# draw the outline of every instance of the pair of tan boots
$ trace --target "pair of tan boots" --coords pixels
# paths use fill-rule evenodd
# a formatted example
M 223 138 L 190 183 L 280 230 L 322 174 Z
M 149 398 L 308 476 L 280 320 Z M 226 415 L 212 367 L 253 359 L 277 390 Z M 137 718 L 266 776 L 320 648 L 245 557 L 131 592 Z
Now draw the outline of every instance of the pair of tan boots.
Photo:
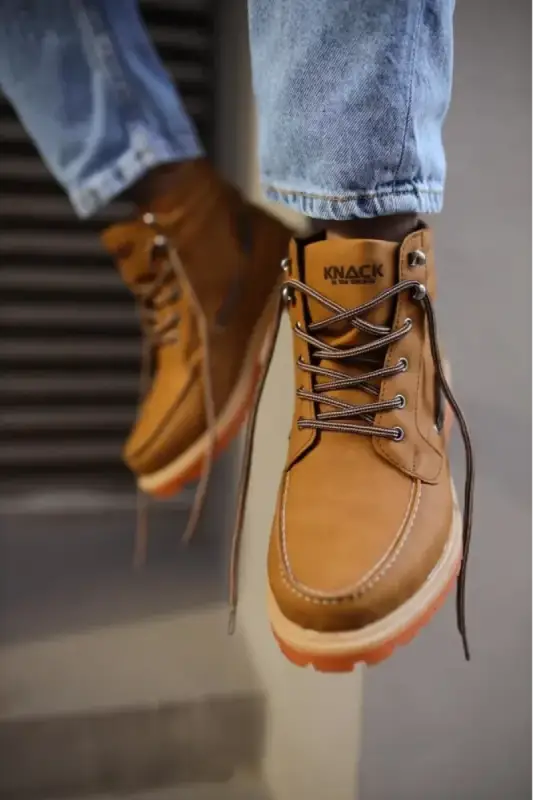
M 274 634 L 289 660 L 325 671 L 347 671 L 361 660 L 371 664 L 388 656 L 397 644 L 408 641 L 431 616 L 460 574 L 459 621 L 467 651 L 464 627 L 464 563 L 469 543 L 473 477 L 470 442 L 464 421 L 451 392 L 438 348 L 432 299 L 434 295 L 434 257 L 431 231 L 422 226 L 399 243 L 370 240 L 326 239 L 324 234 L 296 240 L 281 223 L 249 204 L 203 160 L 188 165 L 175 191 L 155 202 L 138 220 L 109 228 L 102 239 L 140 303 L 144 333 L 153 358 L 153 370 L 145 364 L 146 392 L 135 427 L 125 447 L 125 460 L 138 479 L 140 490 L 159 498 L 175 493 L 192 480 L 204 477 L 211 462 L 254 414 L 275 340 L 281 307 L 288 309 L 293 330 L 296 400 L 287 458 L 274 515 L 268 561 L 268 612 Z M 468 463 L 464 523 L 457 505 L 446 450 L 452 412 L 456 415 L 467 446 Z

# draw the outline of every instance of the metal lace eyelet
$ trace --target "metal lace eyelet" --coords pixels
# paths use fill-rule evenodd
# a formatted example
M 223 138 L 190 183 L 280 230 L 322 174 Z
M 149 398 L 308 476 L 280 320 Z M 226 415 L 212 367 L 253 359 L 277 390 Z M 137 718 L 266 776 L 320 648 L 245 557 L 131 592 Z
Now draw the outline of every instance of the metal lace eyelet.
M 281 262 L 281 269 L 285 272 L 289 272 L 292 263 L 290 258 L 283 258 Z
M 285 306 L 294 305 L 295 299 L 294 293 L 291 287 L 285 284 L 281 290 L 282 299 L 285 305 Z
M 397 394 L 395 398 L 395 402 L 397 403 L 397 409 L 402 409 L 406 407 L 407 402 L 405 396 L 401 394 Z
M 413 288 L 412 296 L 415 301 L 422 301 L 426 297 L 427 293 L 427 289 L 424 284 L 420 283 L 419 282 L 418 286 Z
M 161 248 L 166 247 L 167 243 L 167 237 L 161 234 L 157 234 L 154 238 L 153 242 L 153 246 L 156 248 Z
M 144 214 L 142 218 L 144 223 L 148 226 L 153 226 L 155 223 L 155 216 L 152 212 L 148 212 Z
M 399 442 L 403 440 L 405 436 L 405 432 L 403 428 L 402 428 L 398 426 L 394 428 L 393 429 L 395 434 L 394 439 L 394 441 Z
M 402 372 L 407 372 L 409 367 L 409 363 L 407 358 L 405 357 L 401 357 L 398 362 L 398 368 L 401 368 Z
M 411 268 L 421 267 L 426 265 L 427 261 L 427 257 L 424 251 L 417 249 L 417 250 L 410 252 L 407 257 L 408 266 Z
M 301 323 L 298 321 L 297 321 L 294 326 L 295 330 L 302 331 L 303 329 Z
M 403 326 L 407 326 L 407 327 L 410 331 L 413 326 L 413 322 L 411 318 L 409 317 L 407 317 L 404 321 Z

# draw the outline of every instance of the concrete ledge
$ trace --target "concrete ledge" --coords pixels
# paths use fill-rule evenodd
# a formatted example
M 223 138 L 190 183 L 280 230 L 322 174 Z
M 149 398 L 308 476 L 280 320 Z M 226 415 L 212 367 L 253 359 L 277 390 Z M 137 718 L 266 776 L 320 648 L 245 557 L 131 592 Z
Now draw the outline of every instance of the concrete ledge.
M 112 794 L 100 795 L 96 797 L 87 798 L 87 800 L 270 800 L 270 796 L 255 776 L 238 774 L 235 778 L 228 782 L 212 784 L 190 784 L 186 786 L 174 786 L 159 790 L 150 791 L 146 793 L 130 795 L 126 798 L 122 795 Z
M 224 604 L 124 625 L 114 625 L 33 642 L 0 647 L 0 720 L 45 718 L 125 709 L 148 708 L 200 701 L 209 696 L 223 697 L 258 695 L 262 693 L 261 684 L 250 662 L 244 637 L 240 628 L 232 638 L 227 635 L 228 608 Z
M 210 697 L 200 701 L 136 709 L 7 721 L 0 722 L 0 800 L 54 800 L 98 794 L 129 793 L 184 783 L 228 781 L 236 770 L 251 768 L 259 763 L 263 747 L 264 704 L 260 696 L 251 695 L 222 698 Z

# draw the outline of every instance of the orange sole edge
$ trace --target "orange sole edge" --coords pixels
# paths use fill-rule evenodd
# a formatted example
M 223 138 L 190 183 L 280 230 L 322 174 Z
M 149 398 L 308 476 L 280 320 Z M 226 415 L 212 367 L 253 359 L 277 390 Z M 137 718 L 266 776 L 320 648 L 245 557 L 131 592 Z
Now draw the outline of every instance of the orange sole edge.
M 261 366 L 258 362 L 254 369 L 249 391 L 243 404 L 219 437 L 217 437 L 213 454 L 213 458 L 217 458 L 229 446 L 239 433 L 247 418 L 254 397 L 255 387 L 261 376 Z M 202 474 L 205 459 L 201 455 L 188 469 L 164 485 L 150 491 L 149 495 L 161 499 L 167 499 L 179 493 L 187 484 L 199 479 Z
M 386 660 L 393 654 L 396 647 L 408 644 L 432 619 L 435 614 L 443 605 L 456 582 L 456 577 L 460 569 L 461 562 L 459 561 L 453 576 L 439 596 L 426 610 L 420 617 L 413 621 L 411 625 L 396 636 L 376 647 L 332 656 L 298 651 L 286 643 L 273 631 L 274 636 L 284 656 L 293 664 L 300 667 L 312 666 L 316 671 L 327 673 L 349 673 L 360 663 L 364 663 L 368 666 L 372 666 Z

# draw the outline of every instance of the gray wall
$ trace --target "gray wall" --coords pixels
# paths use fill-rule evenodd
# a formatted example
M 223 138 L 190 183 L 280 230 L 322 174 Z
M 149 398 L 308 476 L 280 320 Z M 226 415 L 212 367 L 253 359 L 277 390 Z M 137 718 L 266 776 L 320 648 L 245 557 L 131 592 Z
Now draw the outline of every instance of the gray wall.
M 453 600 L 420 639 L 388 663 L 370 672 L 365 683 L 361 800 L 522 800 L 531 796 L 530 781 L 530 492 L 530 324 L 531 320 L 530 189 L 530 5 L 524 0 L 463 0 L 457 5 L 455 92 L 446 132 L 449 174 L 445 212 L 436 222 L 440 277 L 440 328 L 454 367 L 454 384 L 468 416 L 476 444 L 478 470 L 474 538 L 468 585 L 468 612 L 473 658 L 470 666 L 463 662 L 459 638 L 454 629 Z M 461 449 L 453 454 L 458 484 L 462 477 Z

